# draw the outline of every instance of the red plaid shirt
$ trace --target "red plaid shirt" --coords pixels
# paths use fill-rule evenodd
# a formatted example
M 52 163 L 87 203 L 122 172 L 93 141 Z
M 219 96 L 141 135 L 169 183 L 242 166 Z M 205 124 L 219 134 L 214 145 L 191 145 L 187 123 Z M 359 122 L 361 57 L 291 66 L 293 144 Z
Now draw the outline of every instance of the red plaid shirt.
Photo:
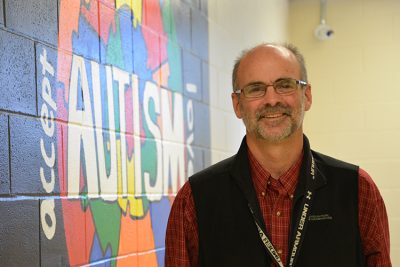
M 250 171 L 262 214 L 266 223 L 266 229 L 270 234 L 272 241 L 285 265 L 288 252 L 288 239 L 291 207 L 293 195 L 296 187 L 302 161 L 302 157 L 285 173 L 277 179 L 273 179 L 269 173 L 257 162 L 253 155 L 249 152 Z M 386 267 L 391 266 L 389 252 L 390 246 L 388 220 L 385 206 L 378 189 L 368 174 L 360 168 L 359 173 L 359 224 L 363 250 L 367 260 L 367 267 Z M 167 229 L 165 263 L 165 267 L 198 267 L 198 230 L 195 207 L 190 185 L 188 181 L 178 193 L 171 210 Z

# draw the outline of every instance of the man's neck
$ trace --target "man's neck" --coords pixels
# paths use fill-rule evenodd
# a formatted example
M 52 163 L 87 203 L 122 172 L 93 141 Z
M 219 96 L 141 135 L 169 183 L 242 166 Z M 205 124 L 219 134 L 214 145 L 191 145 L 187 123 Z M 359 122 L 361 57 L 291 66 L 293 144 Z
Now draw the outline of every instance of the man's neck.
M 291 167 L 299 158 L 302 152 L 303 146 L 303 135 L 299 133 L 295 134 L 284 140 L 280 142 L 276 143 L 268 142 L 264 140 L 252 138 L 248 136 L 246 138 L 247 145 L 251 152 L 264 169 L 268 171 L 273 178 L 277 179 Z

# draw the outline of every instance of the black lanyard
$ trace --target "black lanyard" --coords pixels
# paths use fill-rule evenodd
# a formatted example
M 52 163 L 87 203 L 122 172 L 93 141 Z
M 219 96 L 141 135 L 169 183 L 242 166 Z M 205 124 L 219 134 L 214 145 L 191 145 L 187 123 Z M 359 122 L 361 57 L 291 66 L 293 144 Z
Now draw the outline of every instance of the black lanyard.
M 302 206 L 303 208 L 297 219 L 296 228 L 294 228 L 296 232 L 294 241 L 290 252 L 287 266 L 293 267 L 298 256 L 298 252 L 301 246 L 308 221 L 309 213 L 311 206 L 313 198 L 313 190 L 311 190 L 311 184 L 315 179 L 315 160 L 311 154 L 311 167 L 310 171 L 311 177 L 311 181 L 307 178 L 306 194 L 302 202 Z M 259 233 L 261 239 L 268 253 L 274 261 L 279 267 L 284 267 L 283 263 L 279 255 L 267 235 L 263 230 L 260 223 L 256 217 L 254 213 L 253 209 L 249 203 L 248 205 Z

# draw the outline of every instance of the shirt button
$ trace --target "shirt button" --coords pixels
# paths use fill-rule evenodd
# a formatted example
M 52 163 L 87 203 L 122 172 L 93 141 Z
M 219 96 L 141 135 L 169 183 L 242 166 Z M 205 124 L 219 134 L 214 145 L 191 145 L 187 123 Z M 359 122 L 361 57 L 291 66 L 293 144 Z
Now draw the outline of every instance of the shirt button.
M 281 214 L 281 212 L 279 211 L 277 211 L 276 215 L 279 217 Z
M 290 199 L 293 199 L 294 197 L 294 195 L 292 193 L 290 196 Z
M 265 196 L 265 192 L 263 192 L 260 194 L 264 197 Z
M 280 248 L 278 251 L 278 254 L 282 254 L 282 250 Z

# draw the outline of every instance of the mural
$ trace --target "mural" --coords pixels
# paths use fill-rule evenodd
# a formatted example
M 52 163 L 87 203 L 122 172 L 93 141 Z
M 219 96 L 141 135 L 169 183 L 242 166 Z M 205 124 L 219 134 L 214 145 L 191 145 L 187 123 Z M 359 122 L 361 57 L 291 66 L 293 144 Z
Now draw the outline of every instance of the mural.
M 169 212 L 174 196 L 189 175 L 204 165 L 204 158 L 209 157 L 201 145 L 209 143 L 209 115 L 207 105 L 202 104 L 202 99 L 209 94 L 196 79 L 184 78 L 183 53 L 178 40 L 175 19 L 170 0 L 119 0 L 83 1 L 59 0 L 59 31 L 58 50 L 54 51 L 44 46 L 37 46 L 38 67 L 38 82 L 40 94 L 39 109 L 43 134 L 39 144 L 42 156 L 40 175 L 43 188 L 48 194 L 61 197 L 43 199 L 40 204 L 41 228 L 43 233 L 42 252 L 55 257 L 44 257 L 43 263 L 54 261 L 62 265 L 119 266 L 163 266 L 165 229 Z M 196 128 L 202 128 L 201 137 L 198 133 Z

